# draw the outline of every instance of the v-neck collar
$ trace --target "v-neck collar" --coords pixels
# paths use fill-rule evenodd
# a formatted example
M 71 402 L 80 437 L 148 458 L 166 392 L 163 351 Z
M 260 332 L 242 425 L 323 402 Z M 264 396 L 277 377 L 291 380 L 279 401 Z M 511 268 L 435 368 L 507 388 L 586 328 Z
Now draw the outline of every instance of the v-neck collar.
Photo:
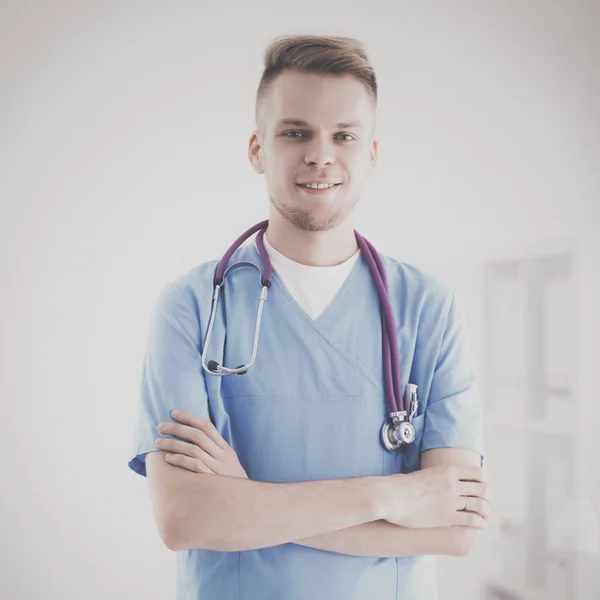
M 353 266 L 341 285 L 325 308 L 316 319 L 309 315 L 303 307 L 297 302 L 275 270 L 273 268 L 272 283 L 284 296 L 298 313 L 300 314 L 308 321 L 323 332 L 322 323 L 327 320 L 328 316 L 336 307 L 340 302 L 360 270 L 363 261 L 362 250 L 359 250 L 359 255 Z M 252 247 L 254 253 L 262 263 L 262 259 L 255 243 L 251 243 Z
M 336 325 L 347 315 L 348 307 L 348 302 L 343 302 L 344 298 L 356 283 L 357 278 L 365 276 L 371 281 L 370 272 L 361 249 L 359 256 L 345 280 L 328 305 L 317 319 L 313 319 L 300 305 L 293 297 L 277 274 L 274 269 L 271 281 L 273 290 L 277 294 L 281 303 L 288 303 L 290 310 L 289 321 L 296 321 L 300 320 L 306 322 L 313 331 L 328 344 L 341 356 L 351 364 L 354 369 L 371 382 L 377 392 L 383 392 L 383 383 L 364 367 L 363 361 L 354 357 L 345 346 L 340 344 L 339 339 L 343 333 L 336 329 Z M 253 242 L 251 248 L 252 255 L 257 258 L 257 265 L 264 273 L 264 266 L 259 251 Z

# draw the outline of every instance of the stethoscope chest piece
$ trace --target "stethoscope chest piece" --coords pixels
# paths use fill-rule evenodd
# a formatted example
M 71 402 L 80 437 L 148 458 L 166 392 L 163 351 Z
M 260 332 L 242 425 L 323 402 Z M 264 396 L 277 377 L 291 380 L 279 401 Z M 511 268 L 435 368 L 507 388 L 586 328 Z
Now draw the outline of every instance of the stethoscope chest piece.
M 398 413 L 393 413 L 382 426 L 381 433 L 382 440 L 388 451 L 395 451 L 408 444 L 412 443 L 416 437 L 416 432 L 413 424 L 406 420 L 407 416 L 405 411 Z
M 381 431 L 381 435 L 382 441 L 387 450 L 391 452 L 397 451 L 405 446 L 414 442 L 416 438 L 416 431 L 414 426 L 411 421 L 417 410 L 418 405 L 417 390 L 417 385 L 408 383 L 406 386 L 404 399 L 405 405 L 409 407 L 409 411 L 395 411 L 390 413 L 388 418 L 383 425 Z

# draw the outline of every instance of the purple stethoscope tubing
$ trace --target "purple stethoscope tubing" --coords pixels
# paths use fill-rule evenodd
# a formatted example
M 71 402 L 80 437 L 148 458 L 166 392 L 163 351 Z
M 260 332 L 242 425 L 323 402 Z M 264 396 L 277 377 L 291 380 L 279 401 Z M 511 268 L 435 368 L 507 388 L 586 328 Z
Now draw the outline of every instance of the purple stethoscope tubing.
M 382 314 L 383 362 L 384 381 L 386 393 L 390 413 L 397 413 L 405 410 L 401 389 L 401 375 L 396 328 L 388 294 L 386 274 L 382 259 L 371 243 L 354 230 L 355 236 L 366 260 L 378 292 Z M 264 269 L 261 279 L 261 284 L 268 289 L 271 285 L 272 271 L 272 266 L 262 238 L 268 226 L 268 219 L 258 223 L 239 236 L 230 246 L 218 264 L 215 271 L 214 282 L 215 287 L 223 284 L 226 265 L 233 254 L 241 244 L 253 234 L 257 232 L 257 246 L 263 263 Z

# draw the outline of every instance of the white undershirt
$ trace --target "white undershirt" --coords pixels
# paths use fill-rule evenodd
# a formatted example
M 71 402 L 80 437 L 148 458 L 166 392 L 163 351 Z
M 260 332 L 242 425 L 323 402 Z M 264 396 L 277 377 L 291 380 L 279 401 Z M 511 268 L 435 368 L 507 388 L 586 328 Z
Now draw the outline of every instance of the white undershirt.
M 272 264 L 273 269 L 281 280 L 285 287 L 295 300 L 312 319 L 317 319 L 329 304 L 344 282 L 360 255 L 360 249 L 353 255 L 341 264 L 333 266 L 310 266 L 301 264 L 290 259 L 273 248 L 268 241 L 265 233 L 263 237 L 264 244 Z

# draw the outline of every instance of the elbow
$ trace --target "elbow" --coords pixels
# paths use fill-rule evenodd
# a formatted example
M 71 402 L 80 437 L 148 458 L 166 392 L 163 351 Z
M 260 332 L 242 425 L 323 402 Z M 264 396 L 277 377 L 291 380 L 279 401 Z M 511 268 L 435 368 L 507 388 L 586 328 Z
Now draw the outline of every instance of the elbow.
M 182 529 L 181 508 L 174 505 L 174 503 L 170 503 L 168 510 L 165 510 L 161 524 L 160 532 L 162 540 L 166 548 L 172 551 L 181 551 L 189 549 L 185 547 L 183 536 L 181 534 Z
M 203 544 L 199 544 L 191 545 L 186 543 L 186 536 L 181 534 L 182 530 L 181 519 L 175 516 L 171 516 L 170 518 L 165 519 L 165 524 L 161 533 L 162 540 L 167 549 L 175 552 L 182 551 L 194 548 L 200 550 L 206 549 Z
M 169 550 L 174 551 L 181 551 L 185 549 L 180 545 L 178 537 L 175 532 L 175 528 L 171 526 L 166 526 L 161 533 L 162 540 L 165 546 Z
M 177 530 L 175 528 L 171 528 L 168 533 L 166 533 L 161 537 L 166 548 L 172 551 L 177 552 L 187 550 L 208 550 L 222 552 L 230 552 L 237 551 L 237 548 L 233 548 L 225 545 L 222 541 L 216 541 L 212 543 L 202 543 L 192 542 L 181 535 L 177 534 Z
M 198 522 L 195 522 L 195 526 L 191 527 L 182 516 L 183 512 L 179 511 L 171 511 L 169 517 L 164 519 L 164 526 L 161 531 L 161 538 L 166 548 L 172 551 L 176 552 L 188 550 L 208 550 L 225 552 L 231 550 L 225 546 L 224 540 L 220 539 L 216 540 L 209 540 L 207 536 L 209 531 L 198 531 Z
M 165 547 L 169 550 L 174 551 L 178 551 L 183 549 L 179 547 L 177 540 L 177 536 L 175 535 L 176 529 L 174 526 L 172 519 L 165 516 L 161 521 L 159 525 L 159 532 L 163 543 Z

